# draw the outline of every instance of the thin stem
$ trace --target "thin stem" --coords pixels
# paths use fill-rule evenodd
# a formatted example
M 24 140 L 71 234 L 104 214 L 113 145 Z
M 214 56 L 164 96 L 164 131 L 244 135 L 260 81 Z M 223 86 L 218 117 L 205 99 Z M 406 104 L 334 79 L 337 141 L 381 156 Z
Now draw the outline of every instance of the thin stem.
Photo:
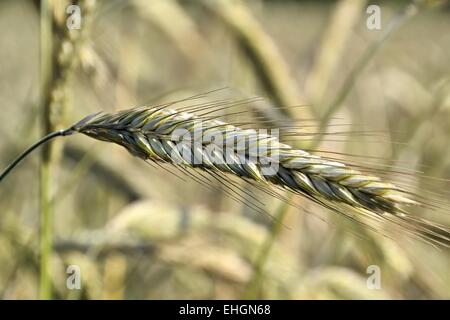
M 368 64 L 390 36 L 406 22 L 406 21 L 417 13 L 418 9 L 414 4 L 408 4 L 407 6 L 397 13 L 393 17 L 385 28 L 382 34 L 377 40 L 370 44 L 363 54 L 356 63 L 354 67 L 345 80 L 340 90 L 335 98 L 326 109 L 325 113 L 322 117 L 323 121 L 320 123 L 319 132 L 324 132 L 324 131 L 333 115 L 337 112 L 353 88 L 359 75 L 364 71 Z
M 50 140 L 55 138 L 56 137 L 61 136 L 65 136 L 70 134 L 73 132 L 69 129 L 65 130 L 61 130 L 54 132 L 51 133 L 46 136 L 38 141 L 27 149 L 20 155 L 10 164 L 8 166 L 1 174 L 0 177 L 0 183 L 17 165 L 33 151 L 39 146 L 44 144 Z
M 40 233 L 39 237 L 40 257 L 40 275 L 39 288 L 40 292 L 39 295 L 41 300 L 50 300 L 52 296 L 51 269 L 51 259 L 53 246 L 52 231 L 52 213 L 50 201 L 50 187 L 51 163 L 47 161 L 42 161 L 40 169 Z
M 50 186 L 51 152 L 50 146 L 46 146 L 43 150 L 41 156 L 39 187 L 40 193 L 39 197 L 40 209 L 40 233 L 39 238 L 40 252 L 40 271 L 39 294 L 40 299 L 47 300 L 51 299 L 52 294 L 50 262 L 52 251 L 52 226 L 51 222 L 52 218 L 49 190 Z M 51 93 L 52 83 L 54 79 L 53 29 L 53 19 L 51 9 L 51 5 L 49 0 L 41 0 L 40 5 L 40 58 L 41 98 L 43 130 L 45 134 L 54 131 L 51 116 Z
M 273 246 L 281 230 L 282 225 L 285 218 L 288 212 L 288 203 L 283 202 L 277 210 L 274 216 L 276 220 L 273 224 L 271 229 L 268 235 L 263 244 L 262 244 L 254 264 L 254 272 L 252 277 L 248 283 L 243 297 L 245 299 L 259 299 L 261 292 L 262 281 L 264 277 L 264 268 L 267 260 L 271 252 Z

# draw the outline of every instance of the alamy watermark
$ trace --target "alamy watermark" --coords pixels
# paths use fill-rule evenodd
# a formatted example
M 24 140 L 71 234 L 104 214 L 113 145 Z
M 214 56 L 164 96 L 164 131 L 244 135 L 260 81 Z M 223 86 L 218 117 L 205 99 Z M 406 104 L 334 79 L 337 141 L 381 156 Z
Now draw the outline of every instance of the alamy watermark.
M 371 265 L 367 267 L 366 272 L 369 275 L 366 282 L 367 288 L 371 290 L 377 290 L 381 289 L 381 270 L 379 266 L 377 265 Z
M 72 290 L 80 290 L 81 288 L 81 268 L 77 265 L 69 265 L 66 270 L 67 275 L 66 284 L 67 289 Z
M 76 5 L 69 5 L 66 9 L 66 13 L 69 15 L 66 20 L 66 25 L 69 30 L 79 30 L 81 27 L 81 10 L 80 6 Z
M 381 10 L 380 6 L 376 5 L 369 5 L 366 10 L 366 13 L 369 15 L 366 20 L 366 25 L 369 30 L 381 30 Z

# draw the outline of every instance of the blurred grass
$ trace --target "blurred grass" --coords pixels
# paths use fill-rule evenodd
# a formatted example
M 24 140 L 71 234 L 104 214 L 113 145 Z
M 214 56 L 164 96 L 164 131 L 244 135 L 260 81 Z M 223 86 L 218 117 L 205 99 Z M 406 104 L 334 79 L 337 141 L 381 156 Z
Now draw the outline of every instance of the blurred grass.
M 385 131 L 381 137 L 349 136 L 336 140 L 324 134 L 317 149 L 378 157 L 369 161 L 381 165 L 392 164 L 441 178 L 450 178 L 448 138 L 450 134 L 450 67 L 447 62 L 450 45 L 448 4 L 428 6 L 401 24 L 356 73 L 352 72 L 359 58 L 380 40 L 385 30 L 367 31 L 363 2 L 268 1 L 222 2 L 205 6 L 203 1 L 156 1 L 150 5 L 140 1 L 100 1 L 92 19 L 92 31 L 81 47 L 66 94 L 71 106 L 63 122 L 70 123 L 93 111 L 110 110 L 151 102 L 169 101 L 213 88 L 229 87 L 227 94 L 242 96 L 260 95 L 268 98 L 268 104 L 253 107 L 278 124 L 291 118 L 308 118 L 325 113 L 346 86 L 346 79 L 352 79 L 351 87 L 340 100 L 326 130 L 336 132 L 336 124 L 349 123 L 348 130 Z M 59 170 L 51 177 L 59 187 L 54 196 L 54 254 L 51 259 L 51 275 L 54 298 L 65 299 L 95 298 L 106 299 L 151 298 L 261 298 L 284 299 L 450 298 L 449 252 L 435 251 L 418 243 L 400 239 L 396 242 L 368 232 L 363 239 L 354 236 L 352 231 L 365 232 L 296 196 L 292 201 L 329 222 L 324 222 L 296 207 L 288 206 L 255 191 L 255 196 L 265 201 L 270 213 L 284 212 L 286 227 L 272 222 L 212 189 L 205 189 L 192 181 L 183 182 L 163 170 L 155 170 L 112 145 L 104 146 L 75 135 L 66 141 Z M 4 166 L 25 146 L 40 136 L 36 119 L 41 110 L 39 102 L 39 14 L 33 1 L 1 1 L 0 6 L 0 90 L 2 133 L 0 165 Z M 1 185 L 0 264 L 0 293 L 3 299 L 37 298 L 39 293 L 39 274 L 37 157 L 31 157 Z M 80 265 L 82 278 L 82 290 L 68 290 L 66 268 L 70 264 Z M 379 265 L 382 273 L 382 290 L 370 290 L 366 288 L 367 266 Z M 409 2 L 381 2 L 383 27 Z M 443 190 L 448 200 L 448 181 L 431 181 L 418 178 L 409 180 L 413 186 Z M 309 103 L 311 107 L 287 109 L 293 114 L 272 113 L 280 108 Z M 449 223 L 448 215 L 441 215 L 441 221 Z M 321 123 L 322 117 L 305 125 Z M 390 178 L 399 180 L 403 177 L 392 174 Z M 327 64 L 327 53 L 334 60 Z

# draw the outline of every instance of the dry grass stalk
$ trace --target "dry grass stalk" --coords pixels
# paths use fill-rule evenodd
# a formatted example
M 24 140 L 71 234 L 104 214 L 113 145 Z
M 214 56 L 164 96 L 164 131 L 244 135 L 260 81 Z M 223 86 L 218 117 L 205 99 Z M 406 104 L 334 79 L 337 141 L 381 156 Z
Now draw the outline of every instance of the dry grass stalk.
M 78 30 L 72 30 L 66 27 L 66 20 L 64 16 L 65 10 L 58 10 L 60 5 L 65 8 L 69 3 L 55 2 L 46 0 L 40 2 L 41 26 L 41 46 L 40 50 L 41 58 L 41 96 L 43 131 L 48 134 L 60 128 L 67 102 L 67 91 L 76 64 L 78 51 L 82 43 L 82 35 L 90 28 L 84 27 L 82 32 Z M 53 185 L 52 172 L 58 162 L 59 152 L 47 144 L 42 153 L 42 161 L 40 171 L 40 250 L 41 260 L 40 298 L 45 299 L 50 299 L 52 295 L 50 261 L 52 253 L 52 220 L 53 210 L 51 202 L 51 186 Z M 83 19 L 88 18 L 92 13 L 95 6 L 95 0 L 85 0 L 78 3 L 83 9 Z

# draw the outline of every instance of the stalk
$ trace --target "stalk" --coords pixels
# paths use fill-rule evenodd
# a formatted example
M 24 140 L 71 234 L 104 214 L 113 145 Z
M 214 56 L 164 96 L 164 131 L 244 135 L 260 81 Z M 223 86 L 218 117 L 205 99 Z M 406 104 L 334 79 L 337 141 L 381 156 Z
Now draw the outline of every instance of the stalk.
M 23 160 L 32 152 L 37 148 L 42 145 L 55 138 L 61 136 L 65 136 L 70 134 L 73 132 L 70 130 L 58 130 L 60 131 L 53 132 L 47 135 L 35 143 L 27 149 L 12 162 L 8 165 L 8 166 L 0 175 L 0 182 Z
M 264 275 L 264 268 L 267 261 L 269 257 L 274 244 L 279 236 L 283 224 L 282 224 L 288 212 L 288 203 L 282 203 L 278 208 L 274 216 L 276 220 L 273 223 L 270 231 L 266 239 L 261 245 L 256 259 L 254 265 L 254 272 L 250 280 L 247 285 L 244 293 L 243 298 L 244 299 L 252 300 L 261 298 L 261 291 L 263 283 Z
M 39 197 L 40 209 L 40 270 L 39 295 L 40 299 L 47 300 L 52 298 L 51 280 L 50 276 L 51 272 L 52 236 L 52 211 L 50 199 L 51 173 L 51 152 L 48 146 L 42 152 L 41 156 L 40 177 L 40 193 Z M 51 130 L 50 107 L 50 97 L 53 68 L 53 38 L 51 5 L 49 0 L 41 0 L 40 11 L 40 32 L 41 42 L 40 53 L 41 75 L 41 95 L 42 119 L 44 126 L 43 130 L 46 135 Z M 45 142 L 50 140 L 54 136 L 50 134 L 46 137 Z M 38 142 L 36 147 L 43 143 Z M 25 152 L 24 157 L 29 153 Z M 19 157 L 19 161 L 24 158 Z

